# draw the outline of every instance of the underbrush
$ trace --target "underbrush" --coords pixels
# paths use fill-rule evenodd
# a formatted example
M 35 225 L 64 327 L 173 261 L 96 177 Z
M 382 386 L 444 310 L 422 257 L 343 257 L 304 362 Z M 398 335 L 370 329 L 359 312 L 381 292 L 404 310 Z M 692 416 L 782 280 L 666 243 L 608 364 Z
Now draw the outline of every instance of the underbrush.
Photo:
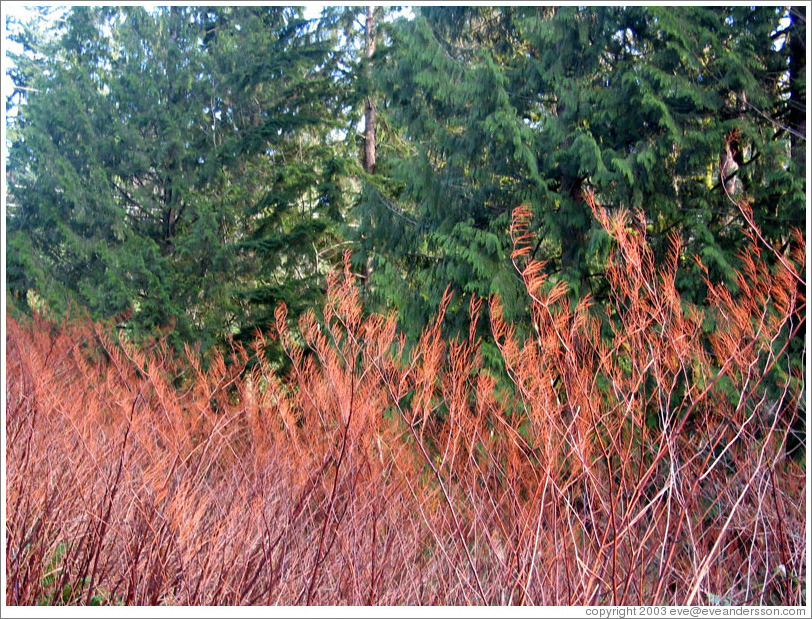
M 802 362 L 786 352 L 804 327 L 803 237 L 796 233 L 791 254 L 761 256 L 757 230 L 742 254 L 737 294 L 708 282 L 709 309 L 684 304 L 673 283 L 683 255 L 676 236 L 667 263 L 656 267 L 649 247 L 624 212 L 611 216 L 593 204 L 595 214 L 617 243 L 607 272 L 613 293 L 602 322 L 588 298 L 571 307 L 564 287 L 546 282 L 542 264 L 530 259 L 529 211 L 518 209 L 513 222 L 514 260 L 531 295 L 535 336 L 522 344 L 502 317 L 498 300 L 491 300 L 488 316 L 510 380 L 498 380 L 484 369 L 475 327 L 467 339 L 444 341 L 441 328 L 448 297 L 414 349 L 406 352 L 393 316 L 364 316 L 349 262 L 332 276 L 322 315 L 308 314 L 294 330 L 280 307 L 274 334 L 258 334 L 253 348 L 214 358 L 205 368 L 193 349 L 180 357 L 159 341 L 141 349 L 115 342 L 105 326 L 81 320 L 54 325 L 42 318 L 7 322 L 7 604 L 502 604 L 805 604 L 806 502 L 803 450 L 786 453 L 805 410 Z M 278 338 L 291 360 L 291 372 L 278 376 L 262 354 L 269 337 Z M 471 303 L 475 323 L 483 302 Z

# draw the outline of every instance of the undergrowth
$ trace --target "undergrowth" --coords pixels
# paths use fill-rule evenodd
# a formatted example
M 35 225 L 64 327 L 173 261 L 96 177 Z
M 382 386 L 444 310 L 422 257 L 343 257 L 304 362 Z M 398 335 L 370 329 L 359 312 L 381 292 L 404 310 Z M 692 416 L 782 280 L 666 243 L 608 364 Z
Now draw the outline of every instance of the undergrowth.
M 586 197 L 617 246 L 607 270 L 612 297 L 599 314 L 588 297 L 572 307 L 563 285 L 547 282 L 542 264 L 530 258 L 529 209 L 517 209 L 513 223 L 514 259 L 531 297 L 534 337 L 520 343 L 493 298 L 488 316 L 510 380 L 502 382 L 484 370 L 475 325 L 466 339 L 444 341 L 441 328 L 449 295 L 414 349 L 406 350 L 393 315 L 364 315 L 349 261 L 331 276 L 324 310 L 289 326 L 284 306 L 276 312 L 276 329 L 204 366 L 193 349 L 176 356 L 163 341 L 140 349 L 114 340 L 106 326 L 79 319 L 55 325 L 45 319 L 7 320 L 7 604 L 15 604 L 465 604 L 804 604 L 806 496 L 803 450 L 788 455 L 788 442 L 805 412 L 802 364 L 787 353 L 805 317 L 804 238 L 795 233 L 791 253 L 769 255 L 754 226 L 735 293 L 708 281 L 708 308 L 683 303 L 673 281 L 684 255 L 676 235 L 667 262 L 655 266 L 651 250 L 627 213 L 608 214 Z M 279 376 L 262 353 L 270 338 L 278 338 L 290 359 L 291 372 Z M 469 308 L 476 325 L 483 300 Z

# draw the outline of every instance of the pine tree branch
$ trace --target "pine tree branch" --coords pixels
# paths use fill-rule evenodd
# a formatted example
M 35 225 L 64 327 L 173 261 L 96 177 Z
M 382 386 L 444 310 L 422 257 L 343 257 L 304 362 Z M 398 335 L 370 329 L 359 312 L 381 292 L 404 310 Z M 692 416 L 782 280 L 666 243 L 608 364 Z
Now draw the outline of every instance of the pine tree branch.
M 127 201 L 129 205 L 134 206 L 140 210 L 144 215 L 150 219 L 155 220 L 156 218 L 153 213 L 148 210 L 140 203 L 132 197 L 127 190 L 113 180 L 113 185 L 122 196 Z
M 382 194 L 379 194 L 381 201 L 384 205 L 389 210 L 394 214 L 408 222 L 416 227 L 420 224 L 417 220 L 413 219 L 406 215 L 392 202 Z

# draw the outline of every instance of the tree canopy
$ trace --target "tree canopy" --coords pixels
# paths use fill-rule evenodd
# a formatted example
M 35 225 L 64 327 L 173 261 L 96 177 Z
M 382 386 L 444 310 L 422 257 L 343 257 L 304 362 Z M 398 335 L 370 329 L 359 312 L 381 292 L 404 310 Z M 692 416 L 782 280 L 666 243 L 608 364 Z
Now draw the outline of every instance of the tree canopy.
M 370 309 L 397 308 L 403 330 L 415 338 L 437 308 L 448 285 L 456 293 L 447 317 L 452 329 L 466 328 L 468 298 L 500 295 L 508 318 L 529 329 L 528 298 L 511 259 L 510 214 L 520 204 L 530 205 L 538 238 L 533 257 L 544 261 L 551 285 L 565 280 L 573 298 L 606 295 L 605 265 L 610 242 L 583 199 L 588 190 L 606 207 L 640 210 L 643 233 L 661 256 L 668 252 L 670 234 L 681 236 L 685 256 L 699 255 L 715 280 L 731 284 L 744 224 L 733 202 L 746 198 L 766 236 L 780 248 L 805 218 L 805 8 L 783 6 L 749 7 L 417 7 L 407 11 L 329 6 L 318 20 L 305 20 L 301 7 L 76 7 L 55 25 L 46 19 L 8 26 L 22 51 L 12 55 L 15 89 L 6 102 L 17 111 L 8 117 L 7 290 L 21 309 L 39 301 L 57 312 L 74 302 L 98 317 L 116 317 L 134 338 L 171 326 L 175 343 L 220 344 L 269 324 L 275 306 L 285 302 L 294 317 L 323 297 L 326 272 L 351 248 Z M 694 302 L 703 303 L 702 274 L 687 261 L 678 286 Z
M 379 71 L 388 117 L 408 146 L 378 163 L 392 190 L 370 193 L 364 204 L 369 250 L 377 256 L 379 282 L 385 296 L 394 295 L 424 322 L 450 281 L 461 294 L 501 295 L 512 316 L 524 311 L 519 285 L 506 257 L 510 248 L 505 233 L 510 212 L 520 203 L 532 204 L 542 238 L 535 250 L 554 277 L 566 280 L 576 296 L 603 294 L 606 239 L 583 200 L 584 189 L 593 190 L 604 206 L 643 209 L 647 234 L 662 256 L 670 231 L 680 231 L 687 253 L 699 254 L 719 279 L 730 277 L 742 224 L 724 186 L 749 199 L 774 239 L 785 238 L 790 226 L 804 223 L 805 167 L 802 153 L 793 146 L 803 136 L 787 118 L 806 101 L 795 75 L 803 75 L 803 62 L 787 41 L 805 40 L 805 21 L 787 8 L 571 7 L 425 7 L 396 29 L 394 50 Z M 699 288 L 699 277 L 685 276 L 683 290 Z

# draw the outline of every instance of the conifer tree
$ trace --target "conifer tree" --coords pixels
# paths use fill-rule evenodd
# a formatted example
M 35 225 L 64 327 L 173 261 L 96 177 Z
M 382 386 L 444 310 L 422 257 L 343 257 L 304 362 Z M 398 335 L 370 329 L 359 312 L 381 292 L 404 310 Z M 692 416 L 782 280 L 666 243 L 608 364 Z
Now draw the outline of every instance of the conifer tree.
M 127 314 L 126 326 L 135 337 L 153 332 L 156 327 L 173 327 L 175 342 L 197 341 L 205 346 L 268 324 L 269 310 L 281 299 L 295 311 L 319 296 L 328 262 L 338 256 L 324 253 L 334 242 L 334 229 L 341 216 L 344 193 L 340 185 L 344 163 L 329 133 L 337 106 L 325 74 L 328 55 L 297 8 L 171 8 L 153 13 L 134 7 L 117 9 L 73 7 L 57 36 L 42 39 L 15 60 L 17 85 L 25 94 L 13 127 L 9 169 L 9 290 L 23 302 L 31 289 L 57 310 L 70 298 L 100 317 Z
M 234 242 L 238 270 L 246 274 L 236 292 L 247 314 L 239 333 L 245 337 L 253 337 L 254 329 L 267 327 L 278 304 L 284 302 L 293 318 L 320 298 L 325 286 L 325 274 L 339 258 L 343 247 L 340 232 L 350 193 L 346 184 L 353 158 L 338 130 L 345 128 L 343 94 L 335 89 L 336 54 L 326 31 L 303 18 L 299 7 L 222 7 L 213 13 L 209 49 L 216 60 L 222 88 L 215 105 L 222 124 L 227 124 L 231 133 L 220 147 L 230 189 L 246 222 L 244 233 Z
M 715 280 L 731 277 L 743 224 L 724 187 L 731 183 L 749 200 L 771 234 L 778 235 L 803 221 L 804 177 L 790 157 L 791 139 L 801 139 L 780 120 L 800 101 L 799 81 L 787 80 L 788 68 L 801 65 L 790 44 L 775 44 L 789 15 L 782 7 L 561 7 L 422 7 L 395 29 L 393 48 L 378 74 L 384 97 L 381 110 L 407 139 L 407 153 L 378 159 L 378 165 L 390 177 L 389 192 L 370 193 L 364 203 L 365 250 L 373 254 L 376 268 L 372 282 L 381 298 L 400 307 L 406 323 L 416 332 L 434 309 L 449 281 L 461 295 L 499 293 L 510 315 L 521 316 L 526 303 L 512 271 L 506 234 L 508 213 L 520 203 L 532 204 L 540 234 L 534 257 L 545 260 L 551 283 L 564 278 L 576 298 L 590 292 L 599 298 L 604 294 L 603 263 L 608 244 L 582 199 L 584 189 L 594 190 L 604 206 L 643 209 L 646 235 L 658 253 L 666 252 L 668 233 L 680 232 L 686 254 L 699 253 Z M 702 301 L 700 274 L 688 271 L 679 284 L 694 301 Z M 458 306 L 464 323 L 464 301 Z
M 533 256 L 545 261 L 551 285 L 566 279 L 573 297 L 605 294 L 603 267 L 610 241 L 594 222 L 581 196 L 588 188 L 610 209 L 622 206 L 644 210 L 644 233 L 658 253 L 666 251 L 668 234 L 681 234 L 686 254 L 699 253 L 715 281 L 731 275 L 744 223 L 732 201 L 746 198 L 767 238 L 781 248 L 791 226 L 803 222 L 805 199 L 805 12 L 797 7 L 561 7 L 420 7 L 406 14 L 360 7 L 327 7 L 318 23 L 308 23 L 296 7 L 172 7 L 150 13 L 140 8 L 73 7 L 51 37 L 32 27 L 15 35 L 27 48 L 14 61 L 16 113 L 9 127 L 8 289 L 25 305 L 31 290 L 56 309 L 70 297 L 100 317 L 125 313 L 134 335 L 173 324 L 178 341 L 197 340 L 205 345 L 267 325 L 276 304 L 285 301 L 293 317 L 321 295 L 326 271 L 350 241 L 358 244 L 354 263 L 363 269 L 370 305 L 399 307 L 405 330 L 416 336 L 436 309 L 449 283 L 457 293 L 448 314 L 451 328 L 465 328 L 469 296 L 501 295 L 508 320 L 526 316 L 527 299 L 510 259 L 509 215 L 518 204 L 532 205 L 539 239 Z M 684 269 L 680 287 L 695 301 L 703 300 L 700 274 Z

